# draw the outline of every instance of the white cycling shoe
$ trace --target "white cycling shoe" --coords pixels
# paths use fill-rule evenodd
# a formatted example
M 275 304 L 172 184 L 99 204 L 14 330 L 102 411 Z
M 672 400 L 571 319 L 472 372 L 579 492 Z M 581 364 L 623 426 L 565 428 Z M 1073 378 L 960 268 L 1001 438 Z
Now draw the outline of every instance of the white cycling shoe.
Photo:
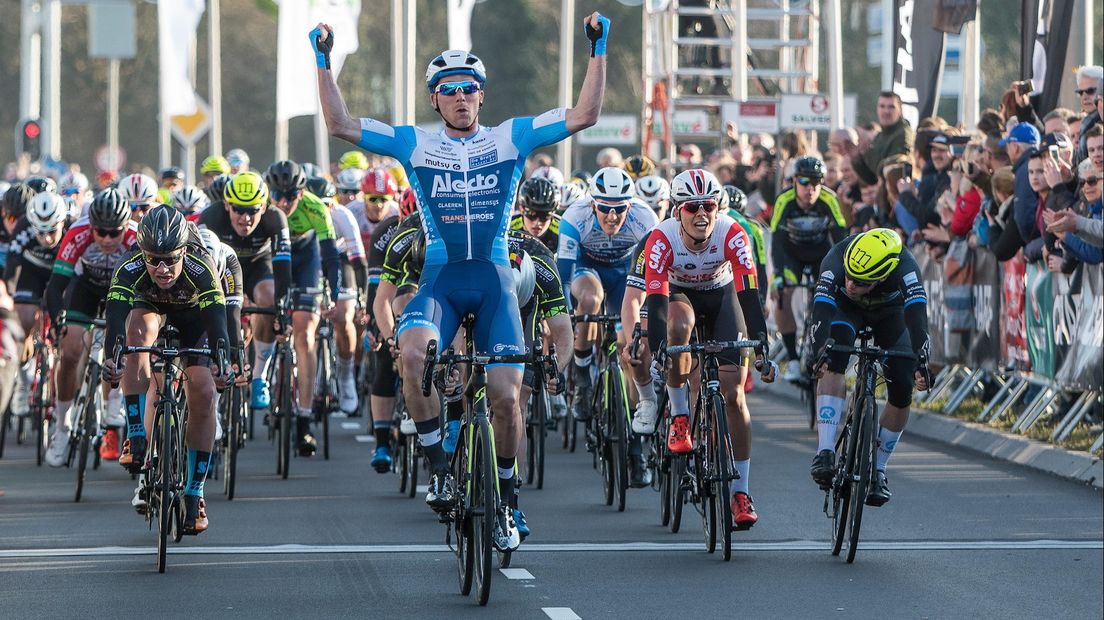
M 783 375 L 783 380 L 790 382 L 796 382 L 800 380 L 802 376 L 800 364 L 797 360 L 792 360 L 788 362 L 787 361 Z
M 352 376 L 339 382 L 339 407 L 342 412 L 348 415 L 355 414 L 359 405 L 355 380 Z
M 66 465 L 69 443 L 69 435 L 68 431 L 57 430 L 53 434 L 44 457 L 46 462 L 49 466 L 57 468 Z
M 520 545 L 521 539 L 514 517 L 513 511 L 507 507 L 500 511 L 495 520 L 495 527 L 493 535 L 493 545 L 500 551 L 514 551 L 518 549 Z
M 631 427 L 633 432 L 642 435 L 651 435 L 655 433 L 657 418 L 657 403 L 653 400 L 641 400 L 638 404 L 632 422 Z
M 417 433 L 417 428 L 415 422 L 408 415 L 404 415 L 401 420 L 400 425 L 400 432 L 405 435 L 413 435 Z

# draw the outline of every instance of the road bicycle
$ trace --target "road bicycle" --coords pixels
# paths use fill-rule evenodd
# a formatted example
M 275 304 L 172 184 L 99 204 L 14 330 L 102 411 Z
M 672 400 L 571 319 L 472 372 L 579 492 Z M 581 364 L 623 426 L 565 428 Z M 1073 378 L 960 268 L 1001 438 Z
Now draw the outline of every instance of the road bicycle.
M 76 418 L 70 428 L 66 464 L 70 467 L 76 462 L 76 484 L 74 501 L 78 503 L 81 499 L 90 453 L 93 455 L 93 469 L 100 465 L 99 448 L 102 438 L 102 419 L 105 410 L 102 389 L 102 368 L 104 357 L 104 343 L 106 323 L 103 319 L 94 319 L 92 323 L 91 336 L 91 343 L 81 382 L 72 410 L 76 412 Z

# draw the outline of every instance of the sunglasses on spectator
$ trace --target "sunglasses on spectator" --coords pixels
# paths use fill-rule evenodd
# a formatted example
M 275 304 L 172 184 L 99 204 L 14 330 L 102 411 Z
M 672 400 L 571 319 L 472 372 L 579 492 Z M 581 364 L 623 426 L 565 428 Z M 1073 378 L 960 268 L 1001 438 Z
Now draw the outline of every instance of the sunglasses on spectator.
M 714 200 L 705 200 L 701 201 L 685 202 L 679 205 L 679 208 L 683 211 L 690 214 L 696 214 L 700 211 L 704 210 L 706 214 L 714 212 L 718 207 L 718 203 Z
M 162 263 L 167 266 L 173 266 L 180 262 L 184 257 L 186 252 L 183 250 L 167 255 L 162 255 L 143 253 L 143 257 L 146 264 L 152 266 L 160 266 Z
M 392 200 L 391 196 L 381 195 L 377 195 L 373 196 L 366 196 L 364 201 L 375 204 L 380 204 L 388 202 Z
M 242 215 L 256 215 L 262 210 L 261 206 L 250 207 L 246 206 L 235 205 L 231 205 L 231 209 L 235 214 Z
M 468 95 L 473 94 L 481 90 L 479 82 L 467 80 L 468 81 L 453 82 L 438 84 L 435 90 L 437 94 L 445 96 L 453 96 L 460 92 Z
M 1097 176 L 1090 177 L 1082 178 L 1081 183 L 1086 186 L 1091 186 L 1089 187 L 1095 186 L 1099 183 L 1101 178 Z
M 99 236 L 104 237 L 116 237 L 122 234 L 125 228 L 111 229 L 106 229 L 96 227 L 98 228 L 93 228 L 94 233 Z
M 626 212 L 630 205 L 626 203 L 616 203 L 612 204 L 601 202 L 596 200 L 594 204 L 595 208 L 600 212 L 604 214 L 614 213 L 619 214 Z
M 814 178 L 808 177 L 796 177 L 795 180 L 796 183 L 803 186 L 818 186 L 822 183 L 821 179 Z
M 551 219 L 551 213 L 542 212 L 527 210 L 523 212 L 523 217 L 526 219 L 542 222 L 547 221 Z
M 1097 91 L 1097 87 L 1092 87 L 1084 89 L 1077 89 L 1074 91 L 1078 96 L 1091 95 L 1095 95 Z
M 273 201 L 290 201 L 296 199 L 300 194 L 300 190 L 281 191 L 272 189 L 271 194 Z

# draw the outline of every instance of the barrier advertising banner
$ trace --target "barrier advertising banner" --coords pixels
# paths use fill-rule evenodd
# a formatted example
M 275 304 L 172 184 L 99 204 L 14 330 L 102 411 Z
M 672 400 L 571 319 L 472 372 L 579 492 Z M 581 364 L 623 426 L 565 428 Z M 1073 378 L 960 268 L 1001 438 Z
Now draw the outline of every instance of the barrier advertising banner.
M 1014 258 L 1002 263 L 1002 296 L 1001 331 L 1001 365 L 1019 370 L 1030 370 L 1030 360 L 1027 349 L 1025 315 L 1025 262 L 1021 253 Z
M 1053 335 L 1054 328 L 1053 313 L 1054 308 L 1052 275 L 1043 264 L 1031 263 L 1026 267 L 1026 302 L 1025 309 L 1027 344 L 1032 370 L 1036 374 L 1052 379 L 1055 374 L 1055 359 L 1056 351 Z

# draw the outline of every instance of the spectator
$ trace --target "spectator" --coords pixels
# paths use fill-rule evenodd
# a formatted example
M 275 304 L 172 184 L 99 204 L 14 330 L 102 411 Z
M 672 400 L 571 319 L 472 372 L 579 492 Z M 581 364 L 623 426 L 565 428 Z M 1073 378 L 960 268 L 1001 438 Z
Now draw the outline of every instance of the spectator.
M 1075 145 L 1079 144 L 1080 126 L 1082 121 L 1086 115 L 1082 114 L 1072 114 L 1067 119 L 1068 126 L 1065 132 L 1069 137 L 1073 143 Z
M 1044 251 L 1046 240 L 1042 233 L 1045 227 L 1042 214 L 1046 209 L 1047 199 L 1051 192 L 1046 176 L 1046 162 L 1050 157 L 1042 152 L 1037 152 L 1028 159 L 1026 168 L 1031 191 L 1034 196 L 1034 204 L 1030 205 L 1030 220 L 1026 232 L 1019 219 L 1021 211 L 1025 211 L 1021 196 L 1017 193 L 1015 200 L 1015 210 L 1014 214 L 1017 218 L 1017 223 L 1024 241 L 1024 256 L 1030 262 L 1034 262 L 1044 259 Z
M 597 164 L 599 169 L 607 167 L 620 167 L 623 161 L 623 157 L 621 153 L 618 149 L 611 147 L 607 147 L 600 150 L 596 157 Z
M 907 154 L 912 150 L 914 138 L 913 129 L 903 117 L 901 98 L 891 91 L 883 91 L 879 96 L 877 102 L 877 115 L 881 131 L 872 140 L 869 147 L 858 156 L 851 159 L 857 176 L 869 185 L 877 182 L 876 168 L 886 158 L 899 153 Z
M 902 205 L 917 222 L 918 228 L 925 229 L 931 224 L 939 225 L 942 219 L 937 211 L 938 201 L 951 184 L 949 173 L 956 158 L 952 152 L 951 135 L 943 132 L 933 137 L 930 144 L 930 165 L 925 165 L 920 182 L 914 191 L 910 185 L 900 187 L 900 201 Z
M 858 149 L 860 153 L 868 149 L 876 136 L 881 132 L 881 126 L 876 122 L 869 122 L 856 127 L 856 132 L 858 136 Z
M 1096 103 L 1097 99 L 1104 94 L 1104 67 L 1097 65 L 1079 67 L 1076 74 L 1077 87 L 1076 92 L 1080 99 L 1082 113 L 1085 115 L 1080 126 L 1078 148 L 1075 153 L 1075 161 L 1079 162 L 1088 156 L 1087 145 L 1085 139 L 1086 131 L 1094 125 L 1104 122 L 1100 114 L 1099 107 Z
M 988 223 L 988 246 L 998 260 L 1002 262 L 1014 258 L 1023 246 L 1023 242 L 1013 218 L 1013 203 L 1015 188 L 1015 174 L 1011 165 L 995 170 L 991 179 L 995 208 L 990 209 L 985 212 Z
M 1082 192 L 1079 197 L 1071 192 L 1061 183 L 1052 190 L 1052 194 L 1063 194 L 1062 201 L 1070 201 L 1074 213 L 1089 220 L 1086 226 L 1090 226 L 1093 221 L 1099 222 L 1101 218 L 1101 171 L 1096 168 L 1090 160 L 1084 160 L 1079 168 Z M 1070 231 L 1065 231 L 1060 238 L 1062 252 L 1060 256 L 1052 253 L 1047 260 L 1049 269 L 1055 272 L 1072 273 L 1078 262 L 1089 264 L 1100 264 L 1104 259 L 1101 248 L 1082 239 Z M 1049 231 L 1050 225 L 1058 214 L 1070 212 L 1070 209 L 1059 209 L 1044 211 L 1043 218 Z M 1048 166 L 1047 172 L 1048 180 L 1052 179 L 1056 167 L 1053 163 Z
M 844 158 L 835 152 L 831 152 L 824 157 L 825 171 L 824 185 L 835 192 L 838 188 L 841 182 L 840 172 L 841 163 Z
M 1004 126 L 1005 120 L 998 110 L 991 108 L 987 108 L 981 112 L 976 128 L 982 135 L 988 135 L 994 132 L 1000 132 Z
M 856 130 L 849 128 L 841 128 L 831 132 L 828 141 L 829 153 L 844 157 L 851 157 L 859 152 L 859 138 Z
M 841 203 L 849 209 L 852 204 L 861 201 L 860 187 L 860 181 L 854 169 L 851 158 L 845 157 L 840 159 L 839 173 L 840 181 L 837 191 L 836 189 L 837 197 Z
M 1091 160 L 1097 169 L 1104 169 L 1104 125 L 1098 123 L 1090 127 L 1083 133 L 1084 143 L 1087 147 L 1086 154 L 1086 159 Z
M 984 160 L 986 170 L 991 173 L 999 168 L 1012 165 L 1006 149 L 1000 144 L 1001 140 L 1001 134 L 997 132 L 986 136 L 983 142 Z
M 1013 205 L 1013 217 L 1021 238 L 1025 243 L 1035 239 L 1039 232 L 1036 226 L 1037 198 L 1029 179 L 1028 162 L 1038 151 L 1040 136 L 1035 126 L 1029 123 L 1020 123 L 1013 128 L 1007 137 L 1000 142 L 1007 152 L 1016 178 Z
M 1101 217 L 1101 199 L 1104 186 L 1104 171 L 1092 164 L 1091 160 L 1084 160 L 1079 167 L 1079 174 L 1086 211 L 1082 215 L 1071 209 L 1044 213 L 1048 232 L 1061 236 L 1063 244 L 1068 248 L 1072 249 L 1075 256 L 1087 256 L 1091 254 L 1090 249 L 1080 244 L 1086 243 L 1097 248 L 1104 248 L 1104 224 Z M 1081 258 L 1085 262 L 1095 262 Z

